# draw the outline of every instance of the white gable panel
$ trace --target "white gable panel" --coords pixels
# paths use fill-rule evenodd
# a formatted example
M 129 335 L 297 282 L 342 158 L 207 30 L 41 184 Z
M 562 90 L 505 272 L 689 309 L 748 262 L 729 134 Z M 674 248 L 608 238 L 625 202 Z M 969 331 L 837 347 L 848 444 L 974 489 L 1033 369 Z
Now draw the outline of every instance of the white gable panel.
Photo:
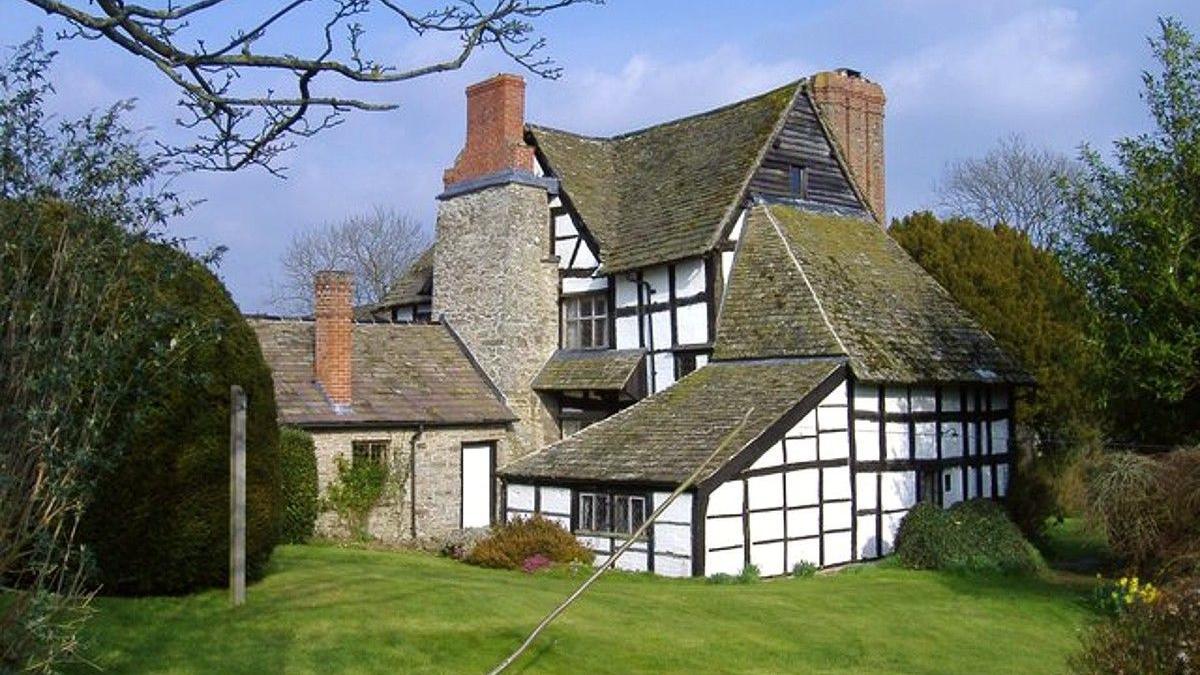
M 819 437 L 819 457 L 821 461 L 839 459 L 845 459 L 849 457 L 849 438 L 847 432 L 843 431 L 828 433 L 822 432 Z
M 785 444 L 787 459 L 789 464 L 817 461 L 817 437 L 794 437 L 785 439 Z
M 510 484 L 506 486 L 506 503 L 509 508 L 519 509 L 529 511 L 534 509 L 534 486 L 515 484 Z
M 718 574 L 724 574 L 735 575 L 740 574 L 744 566 L 744 550 L 740 548 L 718 551 L 709 551 L 705 557 L 705 575 L 712 576 Z
M 783 441 L 777 442 L 761 455 L 750 467 L 751 470 L 774 467 L 779 466 L 784 463 Z
M 703 258 L 695 258 L 676 263 L 675 280 L 676 285 L 675 294 L 677 298 L 685 298 L 697 295 L 705 290 L 705 267 Z
M 848 409 L 843 406 L 832 407 L 828 406 L 820 406 L 817 410 L 817 422 L 819 430 L 824 431 L 830 430 L 847 429 L 848 423 Z
M 616 317 L 616 349 L 634 349 L 640 347 L 638 332 L 638 319 L 636 316 Z
M 678 307 L 676 313 L 676 320 L 678 333 L 677 343 L 681 345 L 702 344 L 709 341 L 708 328 L 708 308 L 706 303 L 695 303 Z
M 835 388 L 820 402 L 819 406 L 844 406 L 848 405 L 848 384 L 842 383 Z
M 816 420 L 816 411 L 809 411 L 787 435 L 790 437 L 799 436 L 812 436 L 817 433 Z
M 579 269 L 590 269 L 594 268 L 598 265 L 598 261 L 585 241 L 581 237 L 572 267 Z
M 728 290 L 728 282 L 734 259 L 734 252 L 730 251 L 723 251 L 721 254 L 721 268 L 723 280 L 723 289 Z
M 578 231 L 571 216 L 566 213 L 556 214 L 554 221 L 554 234 L 556 238 L 562 238 L 570 236 L 578 236 Z
M 747 215 L 748 211 L 744 209 L 739 212 L 739 214 L 729 234 L 728 239 L 731 241 L 737 241 L 740 237 Z
M 749 508 L 753 510 L 771 508 L 778 508 L 783 506 L 783 474 L 779 473 L 750 477 L 748 483 Z
M 743 512 L 743 496 L 744 489 L 741 481 L 729 481 L 722 484 L 710 493 L 708 501 L 707 516 L 739 514 Z
M 569 265 L 574 251 L 578 242 L 577 238 L 555 240 L 555 254 L 559 259 L 559 266 L 564 268 Z
M 659 522 L 690 523 L 692 511 L 692 496 L 689 492 L 680 495 L 659 517 Z M 671 493 L 661 492 L 655 492 L 652 497 L 653 509 L 657 510 L 669 497 Z

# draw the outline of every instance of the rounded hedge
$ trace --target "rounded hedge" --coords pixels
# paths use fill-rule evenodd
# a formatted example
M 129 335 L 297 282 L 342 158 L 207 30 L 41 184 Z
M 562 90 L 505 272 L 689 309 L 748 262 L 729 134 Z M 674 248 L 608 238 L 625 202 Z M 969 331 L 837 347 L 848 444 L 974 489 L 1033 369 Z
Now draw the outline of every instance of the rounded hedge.
M 1036 572 L 1044 566 L 1039 553 L 1024 537 L 1019 529 L 1009 518 L 1003 507 L 992 501 L 978 499 L 959 503 L 946 510 L 929 503 L 919 504 L 910 510 L 901 522 L 896 542 L 896 553 L 902 566 L 919 569 L 988 571 L 1023 574 Z
M 229 502 L 230 386 L 237 383 L 245 390 L 248 402 L 246 430 L 246 559 L 248 580 L 262 576 L 276 540 L 281 507 L 279 441 L 272 380 L 255 335 L 220 281 L 200 262 L 168 246 L 145 244 L 128 272 L 154 282 L 133 287 L 153 289 L 153 305 L 163 314 L 154 318 L 160 334 L 146 337 L 145 350 L 168 351 L 170 367 L 156 371 L 154 377 L 139 377 L 136 364 L 133 371 L 137 382 L 114 426 L 112 447 L 123 449 L 123 455 L 98 477 L 96 491 L 81 524 L 82 537 L 93 556 L 102 592 L 130 594 L 182 593 L 228 583 L 230 506 Z
M 304 543 L 312 537 L 319 508 L 319 491 L 317 465 L 313 437 L 302 430 L 284 426 L 280 431 L 280 450 L 283 503 L 278 540 L 282 543 Z

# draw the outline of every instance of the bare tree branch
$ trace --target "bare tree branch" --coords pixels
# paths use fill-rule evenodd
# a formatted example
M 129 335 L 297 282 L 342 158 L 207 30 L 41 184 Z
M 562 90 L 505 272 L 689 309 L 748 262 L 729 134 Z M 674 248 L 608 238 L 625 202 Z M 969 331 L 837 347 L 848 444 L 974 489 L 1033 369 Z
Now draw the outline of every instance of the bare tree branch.
M 48 13 L 66 19 L 70 28 L 59 32 L 59 37 L 110 41 L 135 57 L 150 62 L 183 93 L 179 103 L 184 112 L 177 124 L 197 132 L 194 143 L 163 148 L 182 168 L 232 172 L 247 166 L 259 166 L 276 175 L 283 175 L 277 159 L 300 140 L 340 124 L 347 111 L 391 111 L 397 104 L 313 93 L 316 80 L 362 84 L 398 83 L 460 68 L 476 51 L 492 45 L 534 75 L 555 79 L 562 70 L 541 54 L 547 42 L 537 35 L 533 21 L 548 12 L 576 4 L 600 4 L 604 0 L 456 0 L 438 9 L 411 11 L 398 0 L 330 0 L 332 6 L 308 57 L 281 49 L 259 52 L 264 36 L 290 18 L 295 23 L 308 20 L 297 10 L 315 4 L 310 0 L 287 0 L 263 13 L 262 18 L 211 41 L 197 35 L 192 20 L 205 19 L 207 24 L 227 25 L 216 14 L 228 0 L 198 0 L 184 4 L 163 0 L 161 7 L 140 5 L 122 0 L 24 0 Z M 398 21 L 418 36 L 431 32 L 457 34 L 460 45 L 448 58 L 405 68 L 369 57 L 362 50 L 367 31 L 364 20 Z M 262 84 L 265 75 L 279 78 L 293 92 L 280 96 L 275 84 Z M 300 52 L 306 46 L 288 45 Z

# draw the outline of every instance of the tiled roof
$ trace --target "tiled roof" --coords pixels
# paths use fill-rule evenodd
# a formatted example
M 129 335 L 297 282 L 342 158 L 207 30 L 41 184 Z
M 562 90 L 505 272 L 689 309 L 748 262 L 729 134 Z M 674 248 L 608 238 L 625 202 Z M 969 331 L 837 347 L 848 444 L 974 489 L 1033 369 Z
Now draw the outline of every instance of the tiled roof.
M 784 204 L 754 206 L 748 218 L 718 326 L 714 358 L 744 358 L 748 356 L 810 356 L 838 352 L 848 354 L 854 374 L 862 380 L 897 382 L 980 382 L 1030 384 L 1033 379 L 913 259 L 876 224 L 861 219 L 812 212 Z M 808 285 L 796 284 L 793 274 L 779 271 L 798 262 Z M 782 278 L 785 283 L 767 283 L 771 278 Z
M 431 300 L 430 290 L 432 284 L 434 248 L 431 244 L 424 252 L 413 261 L 397 281 L 379 306 L 389 308 L 394 306 L 427 302 Z
M 632 395 L 637 395 L 637 377 L 642 371 L 641 367 L 646 352 L 640 349 L 622 350 L 560 350 L 553 355 L 534 379 L 532 389 L 540 391 L 572 391 L 591 390 L 628 392 Z
M 678 484 L 699 468 L 752 409 L 746 423 L 731 439 L 724 451 L 704 468 L 700 480 L 709 476 L 796 407 L 823 382 L 844 375 L 844 359 L 788 360 L 714 362 L 692 373 L 670 387 L 539 452 L 509 463 L 498 472 L 508 477 L 639 482 L 657 484 Z
M 247 317 L 257 334 L 265 358 L 272 371 L 280 423 L 308 426 L 367 424 L 459 424 L 504 423 L 515 418 L 445 324 L 409 325 L 382 323 L 355 323 L 353 329 L 352 378 L 352 403 L 348 412 L 336 412 L 313 377 L 313 344 L 314 324 L 311 320 Z
M 529 131 L 537 147 L 592 235 L 599 241 L 604 271 L 615 272 L 704 253 L 713 246 L 719 230 L 731 213 L 759 157 L 801 84 L 795 82 L 762 95 L 705 113 L 611 138 L 592 138 L 530 124 Z

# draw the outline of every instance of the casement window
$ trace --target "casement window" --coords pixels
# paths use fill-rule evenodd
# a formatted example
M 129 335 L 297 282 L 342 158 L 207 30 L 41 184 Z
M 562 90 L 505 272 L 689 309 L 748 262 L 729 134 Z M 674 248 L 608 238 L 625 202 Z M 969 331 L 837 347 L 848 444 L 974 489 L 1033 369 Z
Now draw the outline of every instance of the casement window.
M 805 167 L 793 164 L 788 166 L 789 172 L 789 185 L 791 196 L 801 199 L 807 199 L 808 186 L 807 173 Z
M 378 464 L 386 463 L 389 442 L 385 440 L 363 440 L 363 441 L 352 441 L 352 464 L 357 465 L 367 462 Z
M 608 298 L 606 294 L 589 294 L 563 298 L 563 348 L 568 349 L 603 349 L 609 346 L 608 326 L 609 320 Z
M 578 515 L 578 529 L 582 531 L 607 533 L 632 534 L 644 524 L 647 515 L 645 498 L 641 496 L 583 492 L 579 494 Z

